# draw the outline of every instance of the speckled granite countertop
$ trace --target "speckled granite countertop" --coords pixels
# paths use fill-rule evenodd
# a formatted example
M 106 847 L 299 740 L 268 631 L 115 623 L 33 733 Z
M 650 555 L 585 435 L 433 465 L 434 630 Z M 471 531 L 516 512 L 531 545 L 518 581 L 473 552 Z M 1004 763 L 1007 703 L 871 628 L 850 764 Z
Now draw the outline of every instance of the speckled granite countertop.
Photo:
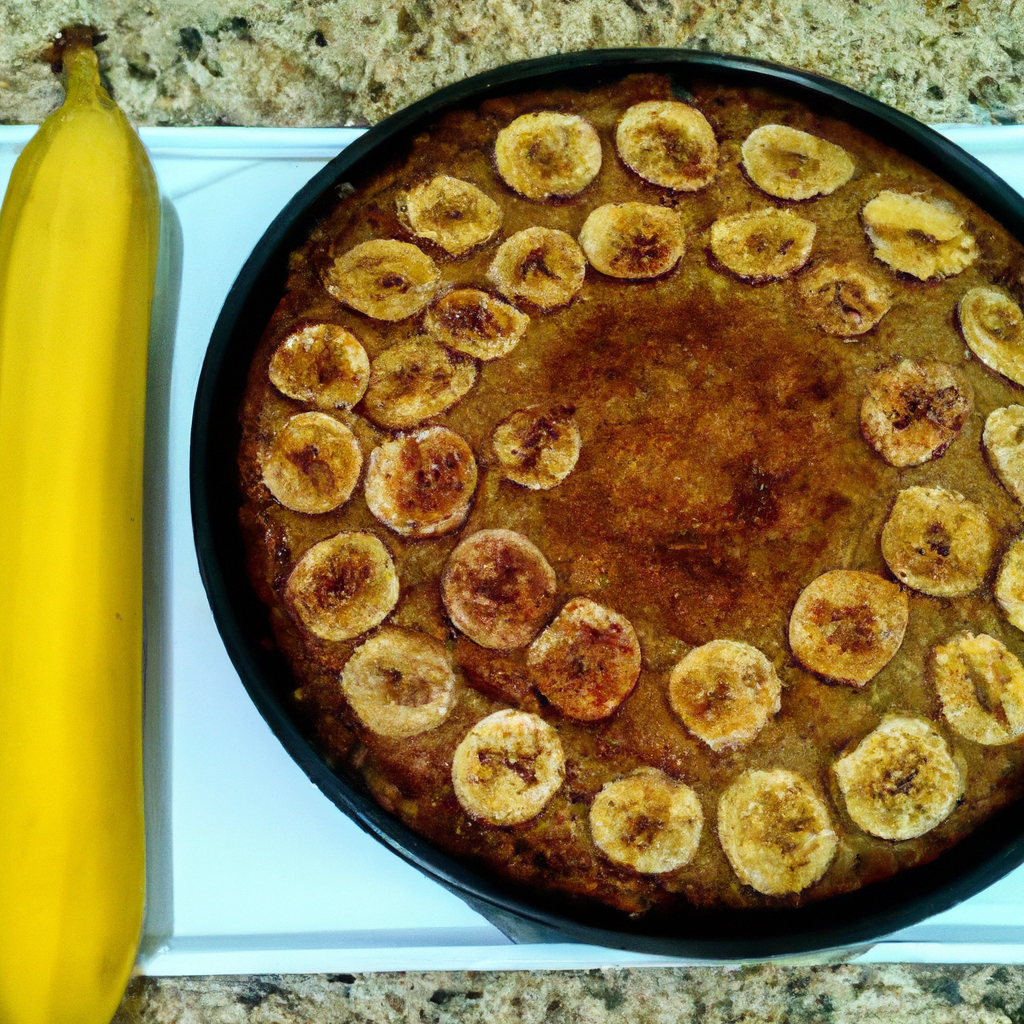
M 639 45 L 718 50 L 774 60 L 835 78 L 927 122 L 1024 123 L 1024 0 L 516 0 L 290 0 L 138 0 L 6 0 L 0 6 L 0 123 L 39 122 L 60 101 L 59 81 L 36 56 L 62 24 L 88 21 L 108 36 L 99 49 L 107 85 L 135 124 L 324 126 L 369 124 L 443 85 L 511 60 L 579 49 Z M 884 1020 L 890 1023 L 1024 1022 L 1024 967 L 839 966 L 825 967 L 680 968 L 583 972 L 340 975 L 134 980 L 114 1024 L 297 1024 L 301 1022 L 421 1022 L 453 1024 L 629 1020 L 686 1024 Z

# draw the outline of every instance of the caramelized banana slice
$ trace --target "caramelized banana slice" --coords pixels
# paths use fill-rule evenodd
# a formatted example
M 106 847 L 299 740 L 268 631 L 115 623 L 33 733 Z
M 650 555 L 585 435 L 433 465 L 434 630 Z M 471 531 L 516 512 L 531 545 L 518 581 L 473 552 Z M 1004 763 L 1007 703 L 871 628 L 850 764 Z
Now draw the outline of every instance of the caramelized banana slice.
M 568 304 L 582 288 L 585 274 L 586 260 L 577 242 L 564 231 L 540 227 L 530 227 L 513 235 L 500 246 L 488 271 L 488 278 L 507 299 L 524 300 L 543 310 L 549 310 Z
M 854 164 L 848 153 L 841 147 L 808 133 L 784 125 L 768 124 L 755 129 L 744 141 L 741 151 L 743 167 L 752 182 L 769 195 L 788 200 L 804 200 L 833 193 L 853 176 Z
M 473 641 L 486 648 L 510 650 L 525 646 L 535 637 L 553 611 L 557 584 L 554 571 L 541 552 L 523 535 L 504 529 L 481 530 L 463 539 L 449 557 L 442 574 L 441 583 L 442 600 L 453 624 Z
M 906 717 L 892 717 L 886 719 L 853 750 L 835 763 L 834 770 L 850 816 L 863 831 L 884 839 L 903 840 L 921 836 L 945 820 L 953 810 L 963 794 L 964 780 L 942 736 L 927 721 Z
M 938 597 L 960 597 L 971 593 L 981 585 L 988 573 L 994 558 L 997 538 L 981 507 L 959 494 L 940 488 L 918 487 L 906 488 L 900 492 L 882 532 L 881 547 L 884 559 L 895 576 L 906 585 L 925 594 Z
M 356 649 L 342 671 L 341 684 L 344 694 L 363 725 L 378 735 L 397 739 L 411 737 L 436 728 L 447 716 L 454 702 L 456 678 L 450 657 L 443 643 L 420 632 L 394 628 L 385 628 Z
M 754 284 L 785 278 L 804 265 L 810 256 L 817 225 L 788 210 L 769 209 L 725 217 L 714 222 L 711 229 L 711 249 L 717 261 L 738 276 Z
M 873 573 L 836 569 L 819 576 L 802 591 L 793 609 L 789 627 L 789 640 L 794 655 L 809 670 L 828 679 L 862 687 L 889 662 L 902 644 L 909 617 L 909 599 L 902 588 Z
M 565 778 L 564 755 L 557 731 L 537 715 L 513 709 L 504 709 L 487 716 L 475 725 L 456 748 L 452 766 L 452 780 L 457 800 L 469 815 L 493 825 L 506 826 L 524 823 L 539 814 L 562 784 Z
M 1024 384 L 1024 313 L 1019 305 L 1006 293 L 992 286 L 979 286 L 969 290 L 961 299 L 957 309 L 959 323 L 964 339 L 972 351 L 984 364 L 1018 384 Z
M 1024 539 L 1018 539 L 1009 547 L 1004 555 L 996 580 L 994 594 L 998 603 L 1005 613 L 1010 623 L 1024 632 Z
M 498 133 L 495 146 L 495 159 L 498 173 L 513 190 L 530 199 L 536 200 L 577 195 L 598 175 L 602 160 L 601 144 L 598 134 L 591 124 L 579 116 L 551 111 L 537 111 L 520 116 Z
M 460 435 L 445 427 L 435 426 L 382 444 L 370 453 L 365 484 L 365 498 L 371 513 L 380 521 L 402 536 L 420 537 L 435 536 L 450 532 L 461 526 L 467 516 L 477 483 L 477 465 L 471 448 Z
M 598 848 L 612 861 L 644 874 L 660 874 L 685 866 L 696 855 L 703 827 L 703 813 L 699 799 L 690 787 L 653 768 L 641 768 L 629 776 L 605 784 L 592 802 L 589 815 L 591 835 Z
M 959 274 L 977 259 L 979 252 L 974 236 L 967 232 L 962 215 L 942 200 L 925 198 L 924 194 L 906 194 L 885 190 L 863 207 L 862 216 L 866 232 L 874 247 L 874 256 L 896 271 L 907 273 L 922 280 L 941 279 Z
M 399 580 L 390 555 L 382 543 L 374 536 L 362 533 L 340 533 L 314 545 L 303 555 L 290 574 L 285 589 L 284 597 L 293 614 L 315 635 L 326 640 L 339 641 L 353 638 L 380 624 L 396 605 L 399 595 Z
M 930 357 L 917 362 L 905 359 L 896 366 L 881 369 L 872 376 L 861 409 L 861 430 L 866 441 L 890 464 L 900 468 L 918 465 L 942 455 L 957 436 L 973 412 L 974 406 L 973 388 L 962 369 Z
M 545 408 L 535 406 L 513 412 L 495 427 L 492 444 L 497 459 L 506 477 L 516 483 L 534 490 L 551 489 L 564 480 L 576 466 L 581 449 L 581 438 L 573 417 L 574 410 L 570 407 L 557 407 Z
M 288 509 L 308 514 L 319 514 L 335 509 L 348 500 L 358 480 L 362 465 L 362 453 L 357 439 L 349 428 L 325 413 L 309 412 L 291 416 L 276 435 L 262 471 L 263 481 L 276 500 Z
M 387 321 L 398 321 L 415 314 L 430 302 L 439 280 L 439 272 L 433 261 L 415 245 L 395 240 L 378 239 L 361 243 L 336 258 L 324 273 L 324 284 L 331 297 L 372 318 Z
M 475 288 L 457 288 L 443 295 L 426 313 L 425 324 L 429 333 L 444 346 L 482 360 L 489 361 L 509 355 L 527 331 L 530 318 L 513 306 L 486 292 Z
M 679 215 L 672 209 L 636 202 L 603 205 L 590 213 L 580 232 L 579 242 L 590 264 L 601 273 L 617 278 L 634 279 L 655 278 L 671 271 L 685 252 L 685 234 Z
M 864 334 L 876 326 L 892 305 L 892 292 L 887 283 L 850 262 L 826 262 L 801 276 L 797 292 L 805 313 L 826 333 L 837 337 L 850 338 Z
M 372 363 L 369 385 L 362 404 L 368 417 L 380 425 L 389 428 L 409 428 L 449 408 L 470 391 L 476 380 L 477 372 L 475 363 L 465 357 L 455 356 L 434 341 L 411 339 L 396 344 L 380 353 Z
M 1024 503 L 1024 406 L 1012 405 L 994 410 L 987 418 L 983 434 L 983 446 L 989 462 L 1002 484 L 1018 502 Z
M 778 896 L 802 891 L 822 877 L 832 861 L 837 847 L 837 841 L 825 803 L 803 777 L 787 770 L 777 769 L 769 771 L 751 770 L 740 775 L 721 795 L 718 810 L 718 832 L 721 846 L 740 881 L 766 895 Z
M 781 683 L 772 665 L 760 650 L 745 643 L 729 640 L 715 640 L 692 650 L 674 667 L 669 680 L 669 699 L 672 709 L 690 731 L 715 751 L 741 746 L 751 741 L 781 706 Z
M 277 347 L 270 361 L 268 376 L 274 386 L 286 396 L 327 410 L 352 408 L 362 397 L 368 384 L 370 368 L 368 356 L 357 338 L 348 330 L 329 323 L 307 323 L 292 331 Z
M 1001 642 L 985 634 L 964 633 L 934 648 L 931 660 L 931 675 L 942 704 L 945 717 L 954 731 L 972 741 L 985 745 L 1000 745 L 1012 742 L 1024 734 L 1024 666 Z
M 569 601 L 529 648 L 526 661 L 538 691 L 563 715 L 582 721 L 595 721 L 609 717 L 632 691 L 639 677 L 641 666 L 641 652 L 639 642 L 631 625 L 625 617 L 586 598 L 576 598 Z
M 416 186 L 398 200 L 399 212 L 413 234 L 430 240 L 452 255 L 459 256 L 493 238 L 501 225 L 502 212 L 498 204 L 473 184 L 447 175 L 440 175 Z
M 718 169 L 718 144 L 713 130 L 705 117 L 696 109 L 681 102 L 651 99 L 631 106 L 620 121 L 616 131 L 616 147 L 623 162 L 642 178 L 657 185 L 677 191 L 698 191 L 713 181 Z

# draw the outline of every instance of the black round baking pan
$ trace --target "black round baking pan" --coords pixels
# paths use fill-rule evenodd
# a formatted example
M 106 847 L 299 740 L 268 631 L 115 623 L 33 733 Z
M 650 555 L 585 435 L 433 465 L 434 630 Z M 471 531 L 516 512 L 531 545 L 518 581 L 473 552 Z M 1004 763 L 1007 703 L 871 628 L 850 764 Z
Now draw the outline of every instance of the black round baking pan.
M 545 88 L 586 88 L 639 72 L 666 74 L 685 95 L 688 79 L 769 88 L 855 126 L 935 172 L 1024 241 L 1024 210 L 1014 192 L 980 163 L 928 127 L 849 88 L 814 75 L 755 60 L 711 53 L 665 49 L 625 49 L 566 54 L 508 65 L 449 86 L 399 112 L 366 133 L 318 173 L 284 208 L 258 243 L 230 290 L 213 332 L 199 382 L 192 429 L 191 468 L 192 515 L 200 570 L 220 633 L 240 677 L 268 725 L 308 776 L 335 804 L 384 845 L 472 904 L 510 933 L 541 934 L 546 928 L 578 941 L 653 954 L 712 960 L 758 959 L 869 943 L 950 907 L 981 890 L 1024 861 L 1024 817 L 1014 805 L 997 814 L 936 860 L 849 894 L 797 909 L 729 911 L 681 907 L 670 916 L 635 920 L 619 912 L 521 890 L 448 857 L 407 829 L 349 780 L 335 773 L 290 718 L 285 697 L 293 686 L 287 664 L 269 640 L 268 613 L 249 584 L 237 515 L 241 500 L 237 481 L 238 413 L 254 348 L 284 291 L 289 253 L 302 244 L 321 213 L 336 201 L 339 187 L 399 155 L 416 133 L 448 111 L 504 93 Z

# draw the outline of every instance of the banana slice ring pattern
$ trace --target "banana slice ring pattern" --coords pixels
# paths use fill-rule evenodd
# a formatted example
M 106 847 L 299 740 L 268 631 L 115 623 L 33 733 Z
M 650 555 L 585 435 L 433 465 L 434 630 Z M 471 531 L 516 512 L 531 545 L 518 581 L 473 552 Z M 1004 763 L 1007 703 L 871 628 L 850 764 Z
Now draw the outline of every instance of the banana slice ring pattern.
M 616 148 L 623 163 L 645 180 L 668 189 L 690 192 L 701 190 L 713 180 L 718 170 L 719 147 L 714 131 L 704 115 L 694 108 L 679 101 L 652 100 L 635 104 L 628 109 L 616 128 Z
M 865 439 L 889 464 L 901 468 L 918 465 L 941 456 L 957 437 L 974 410 L 974 391 L 966 375 L 959 367 L 931 358 L 915 362 L 904 358 L 897 366 L 884 368 L 873 374 L 861 407 L 861 431 Z
M 499 175 L 509 187 L 529 199 L 537 200 L 578 195 L 597 175 L 603 162 L 600 138 L 592 125 L 579 116 L 551 111 L 539 111 L 522 115 L 498 133 L 495 146 L 495 161 Z
M 832 862 L 838 843 L 825 803 L 803 777 L 787 770 L 775 769 L 770 771 L 751 770 L 743 773 L 723 792 L 718 805 L 718 834 L 723 851 L 740 881 L 766 895 L 779 896 L 802 891 L 822 877 Z
M 769 209 L 719 218 L 712 224 L 710 240 L 711 250 L 718 263 L 753 285 L 786 278 L 805 264 L 810 257 L 817 228 L 816 224 L 788 210 Z
M 751 741 L 781 706 L 781 682 L 771 662 L 756 647 L 737 641 L 718 639 L 694 649 L 678 662 L 670 675 L 668 695 L 672 710 L 691 732 L 716 752 L 745 745 Z
M 473 726 L 458 746 L 453 757 L 452 780 L 456 797 L 463 808 L 471 817 L 496 826 L 507 826 L 521 824 L 537 816 L 561 786 L 565 777 L 565 758 L 557 731 L 536 714 L 505 708 L 488 716 Z
M 688 786 L 653 768 L 642 768 L 628 776 L 605 784 L 592 802 L 589 814 L 591 836 L 596 846 L 613 862 L 643 874 L 661 874 L 675 870 L 691 862 L 698 849 L 703 827 L 703 811 L 696 793 Z
M 398 321 L 414 315 L 429 303 L 435 292 L 440 275 L 432 259 L 411 243 L 388 239 L 378 239 L 361 243 L 334 259 L 324 272 L 323 281 L 328 293 L 340 302 L 372 318 L 384 321 Z
M 891 307 L 893 295 L 889 284 L 853 263 L 842 261 L 827 261 L 801 275 L 796 292 L 805 313 L 827 334 L 844 338 L 855 338 L 868 332 L 878 324 Z
M 791 615 L 789 629 L 790 646 L 798 661 L 808 669 L 824 678 L 862 687 L 888 664 L 902 645 L 909 617 L 909 599 L 903 588 L 873 573 L 847 570 L 835 570 L 819 576 L 800 593 Z
M 457 257 L 491 240 L 499 231 L 503 214 L 497 203 L 472 183 L 446 175 L 439 175 L 416 186 L 399 199 L 399 213 L 413 234 L 430 240 L 450 254 Z
M 907 717 L 890 717 L 885 720 L 853 750 L 835 763 L 834 771 L 850 817 L 858 827 L 872 835 L 889 840 L 905 840 L 919 837 L 937 826 L 951 814 L 963 794 L 964 779 L 942 736 L 928 723 L 920 719 Z
M 380 624 L 395 607 L 399 596 L 399 580 L 391 557 L 384 545 L 373 535 L 355 532 L 338 534 L 314 545 L 302 556 L 290 574 L 285 587 L 285 599 L 294 616 L 315 636 L 331 641 L 341 641 L 354 638 Z
M 553 612 L 557 584 L 555 572 L 539 549 L 523 535 L 507 529 L 480 530 L 464 538 L 448 558 L 441 577 L 441 592 L 443 603 L 451 621 L 462 633 L 481 646 L 494 649 L 511 650 L 526 646 L 537 634 Z
M 433 341 L 411 339 L 396 344 L 380 353 L 372 362 L 369 383 L 363 402 L 363 408 L 370 419 L 384 427 L 402 429 L 416 426 L 424 420 L 444 412 L 468 393 L 476 382 L 477 374 L 476 364 L 467 357 L 452 353 Z
M 1016 539 L 1004 554 L 996 580 L 994 591 L 995 598 L 1006 615 L 1009 622 L 1018 629 L 1024 631 L 1024 540 Z
M 355 649 L 341 673 L 341 687 L 354 712 L 365 727 L 378 735 L 396 739 L 408 738 L 434 729 L 443 722 L 454 704 L 456 679 L 451 659 L 443 643 L 420 632 L 394 628 L 385 628 Z
M 641 663 L 641 647 L 632 626 L 625 617 L 586 598 L 576 598 L 569 601 L 529 647 L 526 660 L 537 690 L 564 716 L 582 721 L 596 721 L 609 717 L 631 693 L 640 675 Z
M 275 437 L 262 471 L 264 484 L 279 503 L 289 509 L 308 514 L 318 514 L 330 511 L 344 504 L 351 495 L 358 481 L 362 465 L 362 453 L 356 437 L 349 428 L 324 412 L 309 412 L 291 416 Z
M 367 354 L 355 335 L 343 328 L 327 323 L 309 323 L 301 326 L 289 333 L 276 348 L 269 365 L 268 374 L 273 385 L 287 397 L 314 405 L 323 410 L 349 409 L 363 397 L 369 380 L 370 364 Z
M 865 230 L 874 248 L 874 256 L 896 271 L 908 274 L 921 280 L 942 279 L 959 274 L 978 258 L 979 252 L 975 238 L 966 229 L 963 216 L 943 201 L 920 194 L 907 194 L 885 190 L 865 205 L 861 213 Z
M 616 278 L 637 280 L 660 277 L 673 269 L 685 252 L 685 233 L 679 215 L 669 208 L 636 202 L 606 204 L 590 212 L 580 232 L 579 242 L 590 264 L 601 273 Z
M 443 295 L 425 314 L 425 326 L 432 337 L 446 347 L 487 362 L 510 354 L 525 334 L 531 318 L 509 304 L 479 288 L 456 288 Z
M 1001 642 L 986 634 L 965 633 L 933 648 L 930 664 L 932 680 L 942 703 L 943 713 L 953 730 L 968 739 L 983 745 L 1000 745 L 1012 742 L 1024 734 L 1024 666 Z
M 541 227 L 531 227 L 512 235 L 500 246 L 486 276 L 509 301 L 525 301 L 542 310 L 552 310 L 568 304 L 581 290 L 585 278 L 586 259 L 577 242 L 568 234 L 560 230 Z
M 985 453 L 994 472 L 1007 491 L 1020 503 L 1024 503 L 1024 405 L 1012 405 L 996 409 L 987 417 L 983 433 L 983 445 Z
M 477 464 L 471 448 L 458 433 L 439 425 L 382 444 L 370 453 L 364 489 L 367 505 L 376 518 L 398 534 L 411 537 L 437 536 L 457 530 L 466 519 L 477 484 Z
M 756 129 L 748 135 L 741 148 L 742 164 L 747 175 L 756 186 L 771 196 L 788 200 L 805 200 L 832 193 L 850 180 L 855 170 L 853 160 L 843 148 L 811 134 L 784 125 L 768 124 Z
M 515 411 L 496 425 L 492 437 L 492 448 L 505 477 L 520 485 L 535 490 L 549 490 L 565 480 L 577 464 L 582 444 L 580 434 L 573 418 L 574 409 L 570 407 L 543 408 L 532 407 Z
M 987 366 L 1018 384 L 1024 384 L 1024 311 L 1010 296 L 1000 289 L 989 286 L 978 286 L 969 290 L 962 298 L 957 307 L 958 322 L 965 341 L 975 355 Z
M 886 563 L 897 578 L 911 588 L 934 597 L 960 597 L 972 593 L 983 583 L 993 563 L 997 538 L 981 506 L 956 493 L 940 488 L 911 487 L 900 491 L 881 535 L 881 550 Z

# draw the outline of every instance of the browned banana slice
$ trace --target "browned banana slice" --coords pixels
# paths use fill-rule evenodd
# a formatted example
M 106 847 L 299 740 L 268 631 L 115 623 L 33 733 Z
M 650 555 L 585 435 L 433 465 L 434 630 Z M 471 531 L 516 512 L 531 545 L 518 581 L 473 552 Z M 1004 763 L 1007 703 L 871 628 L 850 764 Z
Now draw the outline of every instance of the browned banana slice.
M 576 466 L 581 449 L 581 438 L 573 417 L 574 410 L 570 407 L 542 407 L 536 406 L 511 413 L 495 427 L 492 443 L 495 454 L 506 477 L 516 483 L 534 490 L 551 489 L 564 480 Z
M 760 650 L 745 643 L 729 640 L 715 640 L 691 651 L 674 667 L 669 680 L 669 698 L 672 709 L 690 731 L 715 751 L 741 746 L 751 741 L 781 706 L 781 683 L 772 665 Z
M 623 162 L 642 178 L 660 186 L 679 191 L 696 191 L 710 183 L 716 175 L 718 167 L 718 144 L 713 130 L 705 117 L 696 109 L 678 101 L 652 100 L 632 105 L 618 124 L 616 132 L 616 147 Z
M 632 626 L 625 617 L 586 598 L 576 598 L 569 601 L 528 649 L 527 660 L 536 688 L 562 715 L 584 721 L 596 721 L 610 716 L 632 691 L 639 677 L 641 665 L 640 645 Z
M 523 647 L 535 637 L 553 611 L 557 584 L 554 571 L 541 552 L 524 535 L 505 529 L 481 530 L 463 539 L 448 558 L 441 579 L 442 600 L 453 624 L 472 640 L 483 647 L 506 650 Z
M 360 533 L 341 533 L 312 546 L 296 564 L 285 586 L 285 600 L 302 624 L 317 636 L 330 641 L 340 641 L 353 638 L 380 624 L 393 609 L 399 598 L 399 580 L 390 555 L 382 543 L 372 535 Z
M 861 428 L 864 438 L 890 464 L 897 467 L 915 466 L 942 455 L 957 436 L 973 412 L 974 404 L 973 388 L 962 369 L 935 359 L 927 358 L 916 362 L 905 359 L 894 367 L 883 368 L 873 375 L 861 407 Z
M 399 211 L 413 234 L 430 240 L 452 255 L 460 256 L 494 237 L 501 224 L 502 212 L 498 204 L 473 184 L 447 175 L 440 175 L 416 186 L 399 199 Z
M 372 318 L 387 321 L 397 321 L 413 315 L 429 303 L 437 287 L 439 272 L 432 259 L 414 245 L 396 240 L 379 239 L 361 243 L 336 258 L 324 273 L 324 283 L 327 290 L 335 299 Z
M 654 278 L 667 273 L 675 267 L 685 250 L 685 234 L 679 215 L 672 209 L 636 202 L 603 205 L 590 213 L 580 232 L 579 242 L 589 262 L 600 272 L 616 278 L 635 279 Z
M 577 195 L 598 175 L 602 160 L 601 144 L 598 134 L 591 124 L 579 116 L 551 111 L 537 111 L 520 116 L 498 133 L 495 146 L 495 159 L 498 173 L 513 190 L 530 199 L 538 200 Z
M 308 514 L 320 514 L 336 508 L 347 501 L 358 481 L 362 465 L 362 453 L 357 439 L 349 428 L 324 412 L 307 412 L 290 417 L 275 437 L 262 471 L 264 484 L 279 503 L 292 510 Z
M 462 525 L 467 515 L 477 484 L 477 465 L 471 448 L 460 435 L 445 427 L 435 426 L 382 444 L 370 453 L 365 484 L 365 495 L 368 507 L 376 518 L 401 535 L 416 537 L 435 536 L 450 532 Z
M 755 129 L 744 141 L 741 151 L 744 170 L 756 186 L 770 195 L 789 200 L 803 200 L 830 194 L 850 180 L 855 166 L 848 153 L 841 147 L 808 133 L 784 125 L 768 124 Z
M 408 738 L 436 728 L 447 716 L 454 702 L 456 679 L 451 659 L 444 644 L 421 632 L 386 627 L 355 650 L 341 673 L 341 685 L 346 697 L 362 724 L 376 734 L 391 738 Z
M 674 870 L 689 863 L 696 854 L 703 827 L 703 812 L 697 795 L 690 787 L 653 768 L 641 768 L 629 776 L 605 784 L 592 802 L 589 815 L 591 835 L 596 845 L 612 861 L 644 874 L 658 874 Z
M 447 347 L 485 361 L 493 360 L 509 355 L 524 335 L 530 321 L 528 316 L 504 301 L 482 290 L 474 288 L 456 288 L 442 296 L 426 313 L 425 324 L 432 337 Z
M 977 259 L 979 252 L 974 236 L 967 232 L 963 216 L 944 201 L 921 194 L 907 194 L 885 190 L 865 205 L 862 214 L 865 230 L 874 247 L 874 256 L 894 270 L 909 274 L 922 280 L 946 278 L 958 274 Z
M 984 364 L 1018 384 L 1024 384 L 1024 311 L 1008 294 L 992 286 L 979 286 L 969 290 L 960 301 L 957 308 L 959 323 L 964 338 L 971 350 Z
M 994 410 L 987 418 L 983 434 L 983 445 L 990 464 L 1002 484 L 1018 502 L 1024 503 L 1024 406 L 1012 405 Z
M 850 816 L 859 827 L 870 834 L 889 840 L 905 840 L 923 835 L 948 817 L 962 796 L 965 781 L 942 736 L 927 721 L 906 717 L 891 717 L 886 719 L 853 750 L 835 763 L 834 770 Z
M 805 264 L 810 256 L 817 225 L 788 210 L 769 209 L 751 213 L 728 216 L 715 221 L 711 229 L 711 249 L 717 261 L 738 276 L 755 284 L 785 278 Z
M 1024 539 L 1017 539 L 1007 550 L 1003 557 L 996 581 L 994 592 L 997 601 L 1012 625 L 1024 632 Z
M 395 428 L 409 428 L 444 411 L 468 393 L 476 381 L 477 372 L 475 363 L 466 357 L 455 355 L 433 341 L 418 339 L 412 339 L 396 344 L 383 351 L 373 360 L 368 388 L 362 404 L 370 419 L 384 427 Z
M 838 843 L 825 803 L 804 778 L 787 770 L 775 769 L 770 771 L 753 770 L 744 772 L 721 795 L 718 810 L 719 840 L 732 868 L 743 883 L 762 893 L 775 896 L 799 892 L 820 879 L 832 862 Z
M 488 276 L 501 294 L 512 301 L 526 300 L 544 311 L 568 304 L 582 288 L 585 274 L 586 260 L 577 242 L 564 231 L 540 227 L 531 227 L 515 234 L 502 243 L 488 271 Z
M 527 821 L 539 814 L 562 784 L 565 778 L 564 755 L 557 731 L 537 715 L 513 709 L 504 709 L 487 716 L 470 730 L 455 751 L 452 767 L 452 780 L 457 800 L 471 817 L 499 826 L 517 825 Z
M 1012 742 L 1024 734 L 1024 666 L 1001 642 L 985 634 L 964 633 L 934 648 L 931 661 L 932 678 L 943 707 L 943 712 L 953 730 L 972 741 L 985 745 L 1000 745 Z
M 795 656 L 806 668 L 828 679 L 862 687 L 889 662 L 902 644 L 909 617 L 909 599 L 902 588 L 873 573 L 836 569 L 819 576 L 802 591 L 793 609 L 789 627 L 790 645 Z
M 313 404 L 322 409 L 349 409 L 362 398 L 368 383 L 370 367 L 368 356 L 356 337 L 348 330 L 329 323 L 307 323 L 292 331 L 277 347 L 271 359 L 268 376 L 277 389 L 290 398 Z
M 882 532 L 881 547 L 886 563 L 897 578 L 911 588 L 935 597 L 960 597 L 971 593 L 981 585 L 988 573 L 994 558 L 997 538 L 981 507 L 957 493 L 940 488 L 918 487 L 906 488 L 900 492 Z
M 798 293 L 804 311 L 826 334 L 846 338 L 852 338 L 863 334 L 874 328 L 891 307 L 892 291 L 887 283 L 852 263 L 829 261 L 818 266 L 801 276 L 798 286 Z

